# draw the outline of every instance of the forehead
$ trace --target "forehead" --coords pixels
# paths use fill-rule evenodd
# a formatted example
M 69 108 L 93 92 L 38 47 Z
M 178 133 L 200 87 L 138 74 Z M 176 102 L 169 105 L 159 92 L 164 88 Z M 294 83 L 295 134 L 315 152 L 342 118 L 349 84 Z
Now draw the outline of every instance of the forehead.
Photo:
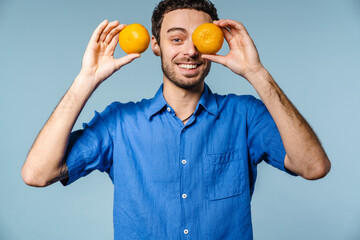
M 166 33 L 168 29 L 173 28 L 182 28 L 186 30 L 191 32 L 198 26 L 203 23 L 208 22 L 212 22 L 210 15 L 204 12 L 195 10 L 193 9 L 179 9 L 166 13 L 164 16 L 161 28 L 161 32 Z

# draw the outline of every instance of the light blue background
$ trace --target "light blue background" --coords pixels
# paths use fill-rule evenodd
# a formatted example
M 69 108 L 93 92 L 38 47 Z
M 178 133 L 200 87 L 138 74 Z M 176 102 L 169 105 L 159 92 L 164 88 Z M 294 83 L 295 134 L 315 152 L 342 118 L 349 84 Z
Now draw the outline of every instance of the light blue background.
M 291 177 L 263 163 L 259 165 L 259 175 L 252 203 L 254 235 L 256 240 L 267 239 L 340 239 L 355 240 L 360 239 L 360 190 L 359 131 L 360 115 L 359 111 L 360 27 L 360 0 L 272 1 L 267 0 L 247 1 L 234 0 L 228 1 L 214 0 L 221 18 L 230 18 L 243 22 L 256 44 L 262 61 L 285 92 L 316 131 L 332 163 L 332 170 L 326 178 L 318 181 L 306 181 L 299 177 Z M 113 239 L 112 212 L 113 187 L 106 174 L 95 172 L 65 188 L 58 183 L 44 189 L 30 188 L 21 181 L 20 170 L 34 139 L 58 102 L 80 70 L 82 56 L 92 31 L 103 19 L 116 20 L 129 24 L 135 22 L 145 25 L 149 31 L 152 11 L 157 1 L 153 0 L 111 1 L 38 1 L 0 0 L 0 131 L 0 239 L 88 239 Z M 117 72 L 94 93 L 80 116 L 75 128 L 79 128 L 82 122 L 88 122 L 93 116 L 95 110 L 101 111 L 112 101 L 134 101 L 152 97 L 162 81 L 160 62 L 149 49 L 141 58 Z M 257 94 L 247 82 L 222 66 L 214 64 L 207 81 L 213 91 L 218 93 Z M 117 57 L 125 55 L 119 48 L 115 51 Z M 225 46 L 220 53 L 227 53 Z

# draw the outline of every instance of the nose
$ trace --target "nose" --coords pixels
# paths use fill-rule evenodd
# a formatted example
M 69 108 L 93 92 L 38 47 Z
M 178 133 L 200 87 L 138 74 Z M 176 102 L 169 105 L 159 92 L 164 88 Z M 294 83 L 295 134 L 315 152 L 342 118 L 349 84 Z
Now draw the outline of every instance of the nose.
M 198 56 L 199 54 L 199 53 L 197 49 L 193 43 L 192 40 L 189 40 L 184 46 L 185 50 L 184 48 L 184 54 L 188 56 L 189 57 L 193 58 Z

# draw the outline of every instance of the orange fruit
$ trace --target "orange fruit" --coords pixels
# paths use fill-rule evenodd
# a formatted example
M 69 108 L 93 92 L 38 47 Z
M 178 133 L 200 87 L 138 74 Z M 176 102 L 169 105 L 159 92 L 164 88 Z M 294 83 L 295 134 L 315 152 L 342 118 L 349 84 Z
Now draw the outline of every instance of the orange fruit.
M 198 50 L 200 53 L 207 54 L 215 54 L 221 49 L 224 39 L 224 35 L 220 27 L 212 23 L 204 23 L 200 25 L 194 30 L 194 31 L 192 35 L 192 40 L 195 46 Z
M 134 53 L 142 53 L 148 48 L 150 41 L 150 36 L 146 28 L 142 25 L 137 23 L 133 23 L 133 24 L 128 25 L 120 32 L 119 37 L 119 44 L 123 51 L 127 53 L 127 54 Z

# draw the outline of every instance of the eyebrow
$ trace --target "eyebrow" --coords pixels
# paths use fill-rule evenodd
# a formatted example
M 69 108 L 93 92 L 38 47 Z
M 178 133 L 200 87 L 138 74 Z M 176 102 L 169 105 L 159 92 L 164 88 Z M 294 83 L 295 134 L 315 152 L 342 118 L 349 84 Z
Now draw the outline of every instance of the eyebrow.
M 177 27 L 173 27 L 175 28 L 171 28 L 167 30 L 167 33 L 175 31 L 180 31 L 186 33 L 186 30 L 183 28 Z

